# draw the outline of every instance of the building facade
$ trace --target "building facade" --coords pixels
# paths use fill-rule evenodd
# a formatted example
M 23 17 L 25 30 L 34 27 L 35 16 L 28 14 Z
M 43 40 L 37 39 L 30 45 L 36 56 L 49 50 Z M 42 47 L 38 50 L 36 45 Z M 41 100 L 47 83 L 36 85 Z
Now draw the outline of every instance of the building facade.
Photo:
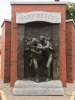
M 11 2 L 11 13 L 12 11 L 11 23 L 7 22 L 3 22 L 6 23 L 2 25 L 2 37 L 3 35 L 2 41 L 5 41 L 3 42 L 2 57 L 2 72 L 3 74 L 2 79 L 7 81 L 10 80 L 10 85 L 13 86 L 16 80 L 23 80 L 25 79 L 24 74 L 25 73 L 24 68 L 26 66 L 24 62 L 24 58 L 25 59 L 23 55 L 24 55 L 24 42 L 26 38 L 31 37 L 29 38 L 36 37 L 38 38 L 40 35 L 44 35 L 48 37 L 49 37 L 50 41 L 51 39 L 54 47 L 55 45 L 55 53 L 56 57 L 54 61 L 54 75 L 58 77 L 56 78 L 55 76 L 54 79 L 61 80 L 63 84 L 63 86 L 66 86 L 66 83 L 69 82 L 73 82 L 75 78 L 74 71 L 75 73 L 74 63 L 75 57 L 74 52 L 75 50 L 74 41 L 75 34 L 74 36 L 75 30 L 75 29 L 73 21 L 71 20 L 66 21 L 66 3 L 60 2 L 22 2 Z M 9 24 L 7 23 L 11 24 L 5 26 L 5 24 Z M 7 31 L 4 30 L 7 29 Z M 11 53 L 10 51 L 11 48 Z M 4 64 L 6 63 L 7 65 Z M 8 29 L 9 27 L 9 31 Z M 56 68 L 57 65 L 57 69 Z M 8 73 L 9 71 L 9 75 Z M 57 74 L 56 72 L 57 71 Z M 9 76 L 11 77 L 8 77 Z

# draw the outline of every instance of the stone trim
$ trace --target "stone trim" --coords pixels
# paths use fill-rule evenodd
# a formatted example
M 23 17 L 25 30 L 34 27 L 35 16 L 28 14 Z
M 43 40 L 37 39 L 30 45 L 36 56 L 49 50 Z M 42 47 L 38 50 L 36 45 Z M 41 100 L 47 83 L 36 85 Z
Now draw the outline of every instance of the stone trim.
M 33 0 L 31 1 L 32 0 L 29 0 L 25 1 L 12 1 L 10 2 L 11 6 L 13 4 L 48 4 L 52 5 L 50 4 L 57 5 L 66 5 L 68 3 L 66 2 L 62 1 L 64 2 L 60 1 L 42 1 L 44 0 L 36 1 L 38 0 L 34 1 Z
M 51 12 L 35 11 L 27 13 L 16 13 L 16 23 L 19 24 L 24 24 L 29 22 L 40 21 L 48 22 L 53 23 L 61 23 L 61 13 Z
M 75 27 L 75 23 L 73 19 L 69 19 L 65 21 L 67 22 L 65 23 L 72 22 Z
M 8 19 L 4 19 L 1 25 L 1 28 L 4 24 L 4 22 L 10 22 L 12 21 Z

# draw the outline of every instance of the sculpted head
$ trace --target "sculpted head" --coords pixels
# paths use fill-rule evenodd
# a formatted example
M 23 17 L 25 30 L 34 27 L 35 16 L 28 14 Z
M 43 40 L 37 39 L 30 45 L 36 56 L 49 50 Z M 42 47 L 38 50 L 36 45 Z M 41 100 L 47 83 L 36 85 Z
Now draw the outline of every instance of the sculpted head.
M 36 38 L 32 38 L 32 44 L 35 45 L 39 42 L 38 41 Z
M 40 37 L 40 41 L 43 42 L 45 41 L 45 36 L 41 35 Z

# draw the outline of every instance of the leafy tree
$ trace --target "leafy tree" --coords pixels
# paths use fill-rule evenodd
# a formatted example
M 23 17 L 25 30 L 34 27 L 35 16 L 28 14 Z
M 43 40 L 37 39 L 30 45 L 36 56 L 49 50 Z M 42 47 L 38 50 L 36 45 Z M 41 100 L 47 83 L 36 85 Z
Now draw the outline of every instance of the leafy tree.
M 66 13 L 67 14 L 66 17 L 68 19 L 73 19 L 75 22 L 75 4 L 71 3 L 70 2 L 67 6 Z

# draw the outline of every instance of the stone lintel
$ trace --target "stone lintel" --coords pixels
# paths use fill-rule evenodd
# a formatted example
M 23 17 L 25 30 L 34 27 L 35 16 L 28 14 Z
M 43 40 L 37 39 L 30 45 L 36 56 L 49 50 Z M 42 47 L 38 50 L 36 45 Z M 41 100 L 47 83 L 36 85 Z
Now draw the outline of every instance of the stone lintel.
M 19 24 L 30 23 L 28 22 L 42 21 L 52 23 L 61 23 L 61 13 L 51 12 L 37 11 L 32 11 L 34 12 L 23 13 L 25 12 L 21 13 L 16 13 L 16 23 Z

